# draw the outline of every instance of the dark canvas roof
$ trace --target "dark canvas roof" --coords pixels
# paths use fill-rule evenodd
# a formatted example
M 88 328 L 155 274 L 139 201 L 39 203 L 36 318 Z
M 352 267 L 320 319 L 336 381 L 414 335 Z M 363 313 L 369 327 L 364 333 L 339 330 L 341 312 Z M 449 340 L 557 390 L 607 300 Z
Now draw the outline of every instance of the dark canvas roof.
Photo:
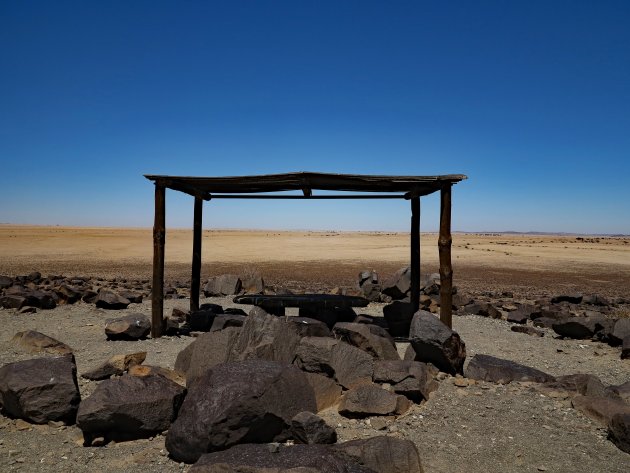
M 208 199 L 214 194 L 249 194 L 301 190 L 306 195 L 310 195 L 311 190 L 343 191 L 381 193 L 393 192 L 412 193 L 419 196 L 429 194 L 441 189 L 442 185 L 446 183 L 454 184 L 468 177 L 464 175 L 412 176 L 369 175 L 335 174 L 307 172 L 296 173 L 221 177 L 197 177 L 154 175 L 145 175 L 146 178 L 167 188 Z

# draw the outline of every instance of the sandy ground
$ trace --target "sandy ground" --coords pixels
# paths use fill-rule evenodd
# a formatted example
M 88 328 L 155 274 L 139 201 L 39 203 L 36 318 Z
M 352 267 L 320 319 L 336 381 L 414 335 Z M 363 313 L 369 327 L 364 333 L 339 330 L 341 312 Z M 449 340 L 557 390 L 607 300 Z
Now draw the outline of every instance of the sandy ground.
M 571 236 L 546 236 L 455 233 L 453 237 L 453 262 L 455 283 L 466 289 L 511 290 L 516 293 L 574 290 L 611 296 L 626 296 L 630 290 L 630 238 L 583 238 Z M 228 272 L 241 274 L 258 271 L 272 284 L 283 284 L 288 281 L 310 286 L 353 286 L 360 268 L 376 269 L 384 276 L 409 263 L 409 235 L 402 233 L 363 232 L 286 232 L 207 230 L 203 234 L 202 257 L 202 277 Z M 46 274 L 82 275 L 150 279 L 153 247 L 151 229 L 81 228 L 0 225 L 0 274 L 17 275 L 36 270 Z M 166 278 L 173 280 L 189 281 L 192 247 L 192 230 L 168 229 L 166 244 Z M 421 236 L 422 271 L 436 272 L 438 268 L 437 235 L 428 233 Z

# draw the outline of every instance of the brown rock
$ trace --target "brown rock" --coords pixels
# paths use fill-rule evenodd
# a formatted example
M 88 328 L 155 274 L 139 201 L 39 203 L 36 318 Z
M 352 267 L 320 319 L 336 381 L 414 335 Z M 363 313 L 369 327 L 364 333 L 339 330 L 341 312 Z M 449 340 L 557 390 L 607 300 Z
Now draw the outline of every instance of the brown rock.
M 115 355 L 113 356 L 99 366 L 81 375 L 82 378 L 93 380 L 103 380 L 115 375 L 121 375 L 131 367 L 136 365 L 140 365 L 146 358 L 147 352 L 138 352 L 133 354 Z
M 147 316 L 140 314 L 131 314 L 121 318 L 115 319 L 110 319 L 106 320 L 105 331 L 108 340 L 136 340 L 144 338 L 149 335 L 151 328 L 151 323 Z
M 362 465 L 377 473 L 422 473 L 423 470 L 418 450 L 414 443 L 409 440 L 405 440 L 387 436 L 379 436 L 366 439 L 354 440 L 335 445 L 333 449 L 354 458 Z
M 451 330 L 432 314 L 426 311 L 420 310 L 415 314 L 411 325 L 409 337 L 416 355 L 416 360 L 435 365 L 440 370 L 450 374 L 462 373 L 466 354 L 465 345 L 457 333 Z
M 65 344 L 55 339 L 36 331 L 28 330 L 27 331 L 19 332 L 13 337 L 12 342 L 29 352 L 33 353 L 42 352 L 62 355 L 72 353 L 72 349 Z
M 369 354 L 374 358 L 378 360 L 400 360 L 393 338 L 382 328 L 376 325 L 338 322 L 333 328 L 333 333 L 337 338 L 361 349 Z
M 143 365 L 134 365 L 129 367 L 128 372 L 130 376 L 146 377 L 147 376 L 161 376 L 174 382 L 183 387 L 186 387 L 186 378 L 180 373 L 174 370 L 157 366 Z
M 320 412 L 325 409 L 334 406 L 338 404 L 341 398 L 342 392 L 342 387 L 332 379 L 321 374 L 305 372 L 304 373 L 309 384 L 314 390 L 317 408 L 317 412 Z
M 349 389 L 364 384 L 371 384 L 372 380 L 374 360 L 369 354 L 360 349 L 340 341 L 333 346 L 331 356 L 331 365 L 334 371 L 335 378 L 344 388 Z
M 467 367 L 466 373 L 466 377 L 473 379 L 505 384 L 515 381 L 546 382 L 554 381 L 554 377 L 534 368 L 516 363 L 512 361 L 502 359 L 487 355 L 477 354 L 472 358 Z
M 409 408 L 410 402 L 403 396 L 394 394 L 386 390 L 375 384 L 365 384 L 352 389 L 345 393 L 339 406 L 339 413 L 345 417 L 356 418 L 366 417 L 374 415 L 381 415 L 402 414 Z
M 630 405 L 620 400 L 602 397 L 584 396 L 576 396 L 572 401 L 572 406 L 586 416 L 599 423 L 605 426 L 609 424 L 613 416 L 620 414 L 630 415 Z

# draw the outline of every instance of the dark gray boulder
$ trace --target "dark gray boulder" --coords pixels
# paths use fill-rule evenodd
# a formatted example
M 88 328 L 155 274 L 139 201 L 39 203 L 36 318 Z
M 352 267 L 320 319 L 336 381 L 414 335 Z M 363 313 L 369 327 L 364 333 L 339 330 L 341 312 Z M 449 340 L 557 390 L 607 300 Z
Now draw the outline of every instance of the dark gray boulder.
M 513 381 L 524 381 L 537 382 L 541 383 L 554 381 L 554 377 L 537 369 L 511 361 L 498 358 L 489 355 L 477 354 L 470 360 L 466 370 L 466 377 L 474 379 L 504 384 L 507 384 Z
M 229 327 L 241 327 L 244 323 L 246 316 L 238 314 L 223 314 L 215 316 L 210 328 L 210 331 L 219 331 Z
M 315 412 L 317 408 L 314 393 L 304 374 L 296 367 L 273 361 L 253 359 L 246 361 L 220 364 L 209 370 L 197 379 L 191 386 L 177 418 L 168 431 L 166 438 L 166 446 L 173 459 L 190 463 L 198 460 L 202 454 L 228 448 L 239 443 L 262 443 L 288 440 L 291 419 L 301 411 Z
M 333 347 L 339 343 L 339 341 L 328 337 L 305 337 L 300 340 L 293 363 L 303 371 L 323 374 L 333 378 L 335 371 L 332 362 Z
M 441 370 L 450 374 L 463 373 L 463 367 L 466 356 L 465 345 L 457 333 L 450 329 L 430 312 L 420 310 L 413 317 L 409 336 L 411 344 L 416 354 L 415 359 L 426 363 L 431 363 Z
M 0 402 L 5 412 L 11 416 L 24 419 L 31 422 L 40 424 L 52 421 L 62 421 L 68 424 L 74 424 L 80 401 L 80 396 L 77 383 L 75 362 L 73 354 L 58 357 L 50 357 L 33 359 L 6 364 L 0 368 Z
M 242 444 L 234 446 L 226 450 L 203 455 L 190 469 L 189 473 L 379 473 L 363 466 L 354 458 L 341 452 L 337 452 L 329 446 L 300 444 L 291 446 L 279 445 Z
M 423 471 L 421 460 L 417 447 L 412 441 L 386 436 L 378 436 L 370 438 L 355 440 L 341 443 L 334 446 L 333 450 L 344 454 L 353 458 L 362 465 L 378 473 L 422 473 Z
M 620 345 L 626 337 L 630 336 L 630 318 L 622 318 L 617 320 L 612 331 L 609 341 L 610 345 Z
M 387 383 L 391 385 L 394 392 L 405 396 L 415 402 L 419 402 L 424 399 L 428 399 L 431 392 L 435 391 L 439 386 L 434 378 L 437 374 L 437 369 L 431 365 L 416 361 L 399 360 L 397 361 L 378 361 L 374 363 L 373 381 L 379 383 Z
M 110 319 L 106 320 L 105 331 L 108 340 L 136 340 L 145 338 L 149 335 L 151 328 L 151 323 L 147 316 L 140 314 L 129 314 L 129 315 L 116 319 Z
M 96 298 L 95 303 L 96 307 L 105 309 L 110 310 L 115 310 L 126 309 L 131 302 L 127 299 L 123 297 L 115 292 L 109 289 L 100 289 Z
M 242 285 L 242 281 L 237 275 L 231 274 L 226 274 L 210 278 L 204 287 L 203 290 L 206 297 L 217 296 L 236 295 L 241 291 Z
M 566 302 L 574 304 L 578 304 L 582 302 L 583 295 L 579 293 L 569 293 L 565 294 L 561 294 L 553 297 L 552 296 L 551 303 L 557 304 L 556 303 Z
M 531 318 L 531 314 L 536 310 L 534 306 L 528 305 L 521 305 L 515 310 L 508 313 L 507 320 L 509 322 L 520 324 L 525 324 Z
M 400 269 L 382 283 L 382 293 L 390 297 L 394 300 L 399 300 L 405 298 L 410 290 L 411 280 L 411 271 L 409 267 L 405 267 Z
M 320 417 L 312 412 L 305 411 L 295 415 L 291 421 L 291 433 L 292 437 L 297 443 L 308 444 L 334 444 L 337 440 L 337 434 L 334 428 L 329 425 Z
M 377 360 L 400 360 L 395 344 L 394 339 L 382 328 L 376 325 L 370 324 L 349 323 L 339 322 L 333 327 L 333 333 L 335 337 L 365 351 Z
M 333 369 L 335 378 L 340 385 L 347 389 L 350 389 L 356 386 L 373 382 L 372 381 L 374 360 L 372 356 L 360 349 L 342 341 L 338 341 L 332 348 L 331 353 L 330 364 Z
M 613 416 L 608 425 L 608 438 L 621 450 L 630 454 L 630 414 L 617 414 Z
M 409 336 L 409 330 L 414 313 L 412 305 L 409 302 L 395 301 L 383 307 L 383 314 L 388 326 L 390 334 L 395 337 L 400 337 L 405 338 Z
M 557 322 L 552 325 L 553 330 L 559 335 L 563 337 L 575 339 L 591 339 L 595 333 L 603 327 L 601 321 L 604 319 L 600 317 L 571 317 L 558 322 Z
M 111 439 L 133 439 L 146 437 L 167 430 L 176 417 L 185 395 L 185 388 L 162 376 L 152 375 L 142 377 L 126 375 L 121 377 L 105 380 L 98 385 L 92 395 L 81 402 L 77 416 L 77 425 L 83 432 L 86 438 L 101 436 Z

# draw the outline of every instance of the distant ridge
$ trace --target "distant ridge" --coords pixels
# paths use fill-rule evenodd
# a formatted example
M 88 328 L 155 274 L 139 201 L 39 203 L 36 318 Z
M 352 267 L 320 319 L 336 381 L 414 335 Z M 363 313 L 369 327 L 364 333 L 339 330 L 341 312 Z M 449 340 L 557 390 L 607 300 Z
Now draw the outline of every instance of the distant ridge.
M 599 237 L 608 237 L 623 238 L 630 237 L 630 234 L 619 234 L 597 233 L 562 232 L 529 231 L 479 231 L 453 231 L 453 233 L 482 234 L 486 235 L 493 234 L 501 235 L 499 234 L 514 235 L 529 235 L 552 236 L 576 236 Z

